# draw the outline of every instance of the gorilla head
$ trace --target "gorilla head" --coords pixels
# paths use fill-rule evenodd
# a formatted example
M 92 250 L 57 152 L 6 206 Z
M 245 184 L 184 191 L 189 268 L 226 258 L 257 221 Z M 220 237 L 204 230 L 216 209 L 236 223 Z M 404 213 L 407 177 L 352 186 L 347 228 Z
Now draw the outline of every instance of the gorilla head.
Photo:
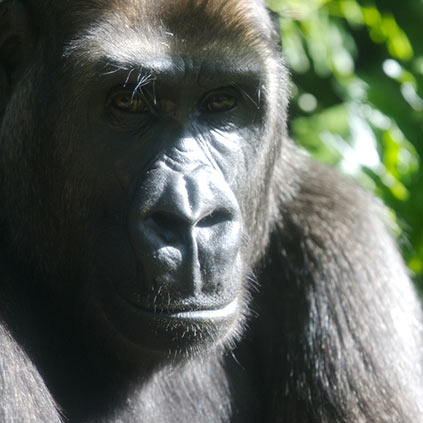
M 19 60 L 11 60 L 8 69 L 11 96 L 3 117 L 1 162 L 2 196 L 9 199 L 3 212 L 8 238 L 22 260 L 30 262 L 38 280 L 47 280 L 52 297 L 78 315 L 77 319 L 109 344 L 133 351 L 143 350 L 166 355 L 196 351 L 201 346 L 226 345 L 236 339 L 246 314 L 252 267 L 263 252 L 274 207 L 269 198 L 274 161 L 278 159 L 285 114 L 284 92 L 274 87 L 285 86 L 276 33 L 261 1 L 110 1 L 62 1 L 33 3 L 29 14 L 23 8 L 14 10 L 14 19 L 19 20 Z M 200 34 L 194 22 L 203 22 Z

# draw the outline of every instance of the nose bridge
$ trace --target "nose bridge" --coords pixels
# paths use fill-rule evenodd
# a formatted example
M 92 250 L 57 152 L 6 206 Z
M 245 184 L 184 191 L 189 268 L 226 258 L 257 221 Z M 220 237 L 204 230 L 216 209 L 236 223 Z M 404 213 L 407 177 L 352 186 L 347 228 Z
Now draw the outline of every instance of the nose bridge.
M 185 172 L 177 171 L 170 169 L 165 170 L 166 174 L 166 180 L 164 188 L 161 193 L 158 193 L 158 198 L 154 208 L 158 211 L 170 213 L 189 224 L 194 225 L 206 214 L 210 213 L 213 209 L 220 201 L 222 196 L 218 194 L 219 189 L 213 189 L 212 175 L 208 168 L 203 165 L 200 165 L 193 170 Z
M 159 160 L 161 161 L 170 168 L 186 175 L 190 173 L 201 166 L 206 167 L 211 165 L 204 150 L 197 140 L 190 136 L 180 137 L 177 143 L 173 143 L 169 149 L 163 153 L 163 155 Z
M 217 207 L 222 207 L 232 209 L 233 195 L 222 175 L 220 169 L 213 167 L 197 140 L 191 137 L 181 137 L 178 142 L 163 152 L 149 171 L 141 184 L 140 196 L 149 198 L 147 202 L 143 201 L 143 206 L 148 209 L 144 213 L 161 212 L 168 213 L 189 224 L 194 225 L 203 217 L 211 213 Z
M 200 164 L 197 168 L 184 177 L 185 183 L 185 193 L 187 197 L 187 201 L 190 207 L 191 218 L 193 223 L 195 224 L 203 217 L 212 213 L 213 209 L 219 205 L 227 203 L 223 197 L 222 192 L 222 187 L 214 186 L 215 182 L 209 168 Z
M 233 215 L 235 207 L 235 198 L 220 172 L 205 163 L 197 163 L 193 167 L 191 162 L 184 166 L 176 165 L 169 166 L 163 163 L 151 173 L 143 185 L 149 194 L 151 202 L 145 214 L 160 213 L 171 214 L 181 222 L 191 225 L 195 225 L 203 218 L 211 214 L 217 209 L 225 209 L 229 215 Z

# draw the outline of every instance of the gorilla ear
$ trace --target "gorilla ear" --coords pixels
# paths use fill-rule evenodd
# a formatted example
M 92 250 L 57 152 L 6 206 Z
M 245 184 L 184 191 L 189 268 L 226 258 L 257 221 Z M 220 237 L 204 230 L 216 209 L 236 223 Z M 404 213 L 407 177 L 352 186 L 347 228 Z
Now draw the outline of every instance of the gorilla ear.
M 0 108 L 4 107 L 10 89 L 16 78 L 16 72 L 20 67 L 24 60 L 25 55 L 29 50 L 31 37 L 30 36 L 30 27 L 27 10 L 21 2 L 17 0 L 0 0 Z

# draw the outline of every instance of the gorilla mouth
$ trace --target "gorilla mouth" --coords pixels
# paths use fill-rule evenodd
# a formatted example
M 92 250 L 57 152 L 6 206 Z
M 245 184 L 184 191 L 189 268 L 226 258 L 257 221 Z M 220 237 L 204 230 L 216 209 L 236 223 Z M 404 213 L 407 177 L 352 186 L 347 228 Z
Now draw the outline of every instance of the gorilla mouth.
M 151 306 L 136 304 L 110 289 L 102 300 L 103 315 L 111 326 L 133 344 L 151 352 L 166 356 L 171 352 L 184 355 L 184 352 L 207 348 L 214 344 L 218 344 L 230 334 L 237 325 L 238 317 L 242 314 L 240 297 L 236 296 L 229 302 L 214 302 L 214 304 L 174 304 L 172 308 L 151 308 Z
M 237 298 L 230 303 L 220 308 L 208 309 L 195 309 L 187 311 L 180 311 L 172 310 L 174 311 L 161 310 L 161 309 L 153 311 L 148 309 L 135 307 L 140 311 L 149 315 L 152 317 L 154 316 L 159 319 L 180 320 L 210 321 L 212 320 L 227 319 L 234 315 L 238 309 L 238 300 Z

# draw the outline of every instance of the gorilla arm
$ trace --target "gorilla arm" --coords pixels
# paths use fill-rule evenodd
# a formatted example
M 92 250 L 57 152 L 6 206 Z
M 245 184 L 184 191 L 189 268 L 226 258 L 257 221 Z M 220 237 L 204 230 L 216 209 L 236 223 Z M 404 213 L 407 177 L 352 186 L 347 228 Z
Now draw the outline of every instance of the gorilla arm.
M 18 346 L 16 342 L 9 334 L 1 324 L 0 326 L 0 344 L 2 349 L 1 354 L 6 360 L 1 360 L 0 387 L 0 421 L 5 422 L 34 423 L 39 423 L 46 422 L 57 423 L 61 421 L 53 401 L 44 384 L 40 376 L 28 358 Z
M 5 293 L 5 289 L 16 289 L 11 287 L 19 282 L 11 279 L 10 265 L 5 266 L 2 259 L 0 265 L 0 279 L 2 283 L 2 289 L 0 293 L 0 309 L 2 313 L 0 317 L 0 422 L 21 423 L 57 423 L 61 422 L 56 406 L 39 373 L 25 352 L 11 334 L 5 324 L 3 318 L 6 314 L 14 317 L 14 324 L 21 327 L 26 325 L 25 319 L 29 318 L 22 309 L 22 304 L 15 304 L 5 303 L 4 298 L 9 298 L 9 292 Z
M 298 177 L 291 185 L 296 187 L 296 194 L 288 200 L 282 191 L 276 195 L 282 199 L 282 214 L 272 236 L 267 270 L 263 274 L 264 309 L 270 310 L 266 322 L 273 322 L 273 338 L 280 337 L 275 348 L 271 373 L 272 408 L 281 421 L 310 422 L 412 422 L 423 421 L 422 405 L 422 318 L 421 307 L 400 257 L 379 216 L 380 212 L 368 194 L 334 171 L 300 157 L 285 160 L 279 170 L 279 180 L 288 180 L 287 172 Z M 284 156 L 299 155 L 286 146 Z M 276 282 L 274 274 L 281 275 Z

